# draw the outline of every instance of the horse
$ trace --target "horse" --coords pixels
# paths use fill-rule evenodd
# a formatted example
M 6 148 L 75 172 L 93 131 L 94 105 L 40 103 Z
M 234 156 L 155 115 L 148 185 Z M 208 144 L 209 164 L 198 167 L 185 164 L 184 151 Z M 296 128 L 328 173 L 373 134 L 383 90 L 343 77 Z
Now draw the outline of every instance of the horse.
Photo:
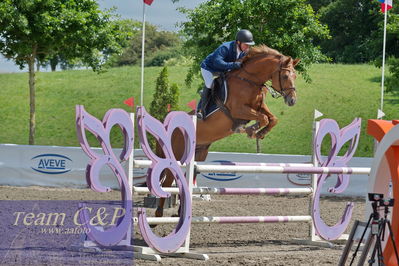
M 234 133 L 242 133 L 246 134 L 251 138 L 256 138 L 263 139 L 277 123 L 278 119 L 269 109 L 264 101 L 267 90 L 265 83 L 271 80 L 273 89 L 282 96 L 285 102 L 289 106 L 293 106 L 296 102 L 297 98 L 295 84 L 296 77 L 295 66 L 299 63 L 300 59 L 293 59 L 280 53 L 276 50 L 264 45 L 260 45 L 251 48 L 246 56 L 241 59 L 242 68 L 228 72 L 225 76 L 228 89 L 228 94 L 225 105 L 219 101 L 219 109 L 213 113 L 205 120 L 197 120 L 196 129 L 196 144 L 195 161 L 205 161 L 210 145 L 214 142 L 224 138 Z M 183 136 L 180 130 L 175 130 L 172 135 L 172 145 L 176 159 L 180 159 L 183 155 L 185 148 L 182 144 L 182 140 Z M 163 187 L 170 187 L 174 180 L 174 176 L 169 170 L 165 170 L 165 174 L 161 181 Z M 158 207 L 155 212 L 156 217 L 162 217 L 165 198 L 161 198 Z M 156 153 L 161 156 L 163 155 L 162 149 L 157 143 Z M 256 121 L 253 125 L 245 126 L 252 120 Z M 194 115 L 195 111 L 188 113 Z

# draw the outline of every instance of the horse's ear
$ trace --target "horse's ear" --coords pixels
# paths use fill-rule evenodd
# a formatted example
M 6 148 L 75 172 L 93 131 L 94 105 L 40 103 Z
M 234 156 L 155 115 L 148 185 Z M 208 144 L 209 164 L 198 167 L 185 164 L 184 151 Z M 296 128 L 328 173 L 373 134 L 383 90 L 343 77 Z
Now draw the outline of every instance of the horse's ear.
M 302 60 L 298 58 L 293 61 L 293 65 L 294 67 Z
M 291 61 L 292 59 L 289 55 L 286 60 L 285 60 L 283 65 L 287 66 Z

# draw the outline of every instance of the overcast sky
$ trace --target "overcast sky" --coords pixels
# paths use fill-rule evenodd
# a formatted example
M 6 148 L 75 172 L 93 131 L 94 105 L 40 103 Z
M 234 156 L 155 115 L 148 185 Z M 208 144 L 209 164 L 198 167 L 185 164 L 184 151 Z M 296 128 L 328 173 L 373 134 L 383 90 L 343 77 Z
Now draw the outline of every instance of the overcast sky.
M 146 21 L 156 25 L 164 30 L 177 31 L 176 23 L 185 21 L 185 16 L 176 10 L 179 7 L 193 8 L 202 2 L 207 0 L 181 0 L 177 3 L 173 4 L 171 0 L 154 0 L 151 6 L 146 6 Z M 123 18 L 130 18 L 141 21 L 143 12 L 143 0 L 97 0 L 101 9 L 107 9 L 112 7 L 116 7 L 116 13 L 120 15 Z M 19 68 L 12 63 L 14 62 L 7 61 L 4 57 L 0 56 L 0 72 L 20 72 Z M 27 71 L 25 68 L 23 71 Z

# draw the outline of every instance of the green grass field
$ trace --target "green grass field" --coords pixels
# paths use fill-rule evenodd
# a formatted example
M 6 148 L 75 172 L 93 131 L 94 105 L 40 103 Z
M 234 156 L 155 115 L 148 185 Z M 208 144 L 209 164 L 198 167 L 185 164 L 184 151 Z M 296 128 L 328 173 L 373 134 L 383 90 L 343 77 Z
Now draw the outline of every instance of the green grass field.
M 279 123 L 261 143 L 261 153 L 284 154 L 311 154 L 311 145 L 313 112 L 315 108 L 325 114 L 325 118 L 335 119 L 341 127 L 347 125 L 356 117 L 362 117 L 362 132 L 359 146 L 356 156 L 372 156 L 373 140 L 365 131 L 367 119 L 375 119 L 380 103 L 380 70 L 371 65 L 355 65 L 315 64 L 309 72 L 314 82 L 308 84 L 299 76 L 296 85 L 299 97 L 296 105 L 292 107 L 285 106 L 282 99 L 273 99 L 268 95 L 266 101 L 271 110 L 279 119 Z M 36 145 L 78 146 L 75 130 L 75 105 L 83 104 L 88 112 L 101 119 L 109 108 L 122 108 L 129 112 L 129 108 L 122 101 L 134 95 L 136 104 L 140 104 L 140 67 L 123 67 L 110 69 L 104 74 L 96 74 L 90 70 L 68 71 L 37 74 L 36 109 L 36 118 L 37 124 Z M 0 74 L 0 124 L 0 143 L 28 144 L 29 111 L 28 76 L 26 72 L 16 74 Z M 180 105 L 182 110 L 189 111 L 186 103 L 193 99 L 199 99 L 196 90 L 200 80 L 196 80 L 191 89 L 183 84 L 188 69 L 184 67 L 169 67 L 170 82 L 177 83 L 180 89 Z M 256 152 L 256 142 L 243 135 L 235 135 L 211 145 L 211 150 L 216 151 L 241 152 Z M 144 105 L 149 109 L 157 78 L 162 68 L 150 67 L 145 69 L 145 86 Z M 399 119 L 399 111 L 397 107 L 399 96 L 394 94 L 386 94 L 384 104 L 385 119 Z M 118 130 L 114 130 L 115 147 L 120 147 L 122 143 L 121 135 Z M 91 135 L 90 143 L 94 146 L 99 146 Z

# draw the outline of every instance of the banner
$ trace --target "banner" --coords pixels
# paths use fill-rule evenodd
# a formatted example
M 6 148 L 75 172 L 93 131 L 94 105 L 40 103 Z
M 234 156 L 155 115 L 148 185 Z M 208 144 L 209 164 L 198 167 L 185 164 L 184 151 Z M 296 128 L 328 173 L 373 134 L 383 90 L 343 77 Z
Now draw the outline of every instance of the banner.
M 5 144 L 0 144 L 0 185 L 21 186 L 34 186 L 77 188 L 87 188 L 85 171 L 89 159 L 80 147 L 36 146 Z M 291 182 L 297 183 L 308 183 L 311 175 L 302 175 L 292 174 L 288 176 L 284 174 L 269 174 L 201 173 L 197 175 L 197 186 L 243 188 L 271 188 L 298 187 Z M 310 155 L 287 155 L 265 154 L 210 152 L 206 162 L 254 162 L 277 163 L 308 163 L 312 160 Z M 348 189 L 340 195 L 351 196 L 361 196 L 367 193 L 365 185 L 368 181 L 368 175 L 352 175 Z M 103 168 L 100 179 L 103 184 L 112 188 L 119 188 L 116 178 L 110 168 Z M 353 157 L 348 166 L 357 167 L 370 167 L 372 158 L 365 158 Z M 134 169 L 133 178 L 133 183 L 137 185 L 145 182 L 147 168 Z M 148 160 L 142 151 L 138 149 L 134 151 L 135 159 L 140 160 Z M 323 194 L 326 194 L 327 189 L 334 185 L 335 179 L 331 177 L 323 187 Z M 128 162 L 122 162 L 123 167 L 127 171 Z M 121 149 L 115 149 L 115 154 L 120 154 Z M 98 147 L 98 153 L 103 152 Z

